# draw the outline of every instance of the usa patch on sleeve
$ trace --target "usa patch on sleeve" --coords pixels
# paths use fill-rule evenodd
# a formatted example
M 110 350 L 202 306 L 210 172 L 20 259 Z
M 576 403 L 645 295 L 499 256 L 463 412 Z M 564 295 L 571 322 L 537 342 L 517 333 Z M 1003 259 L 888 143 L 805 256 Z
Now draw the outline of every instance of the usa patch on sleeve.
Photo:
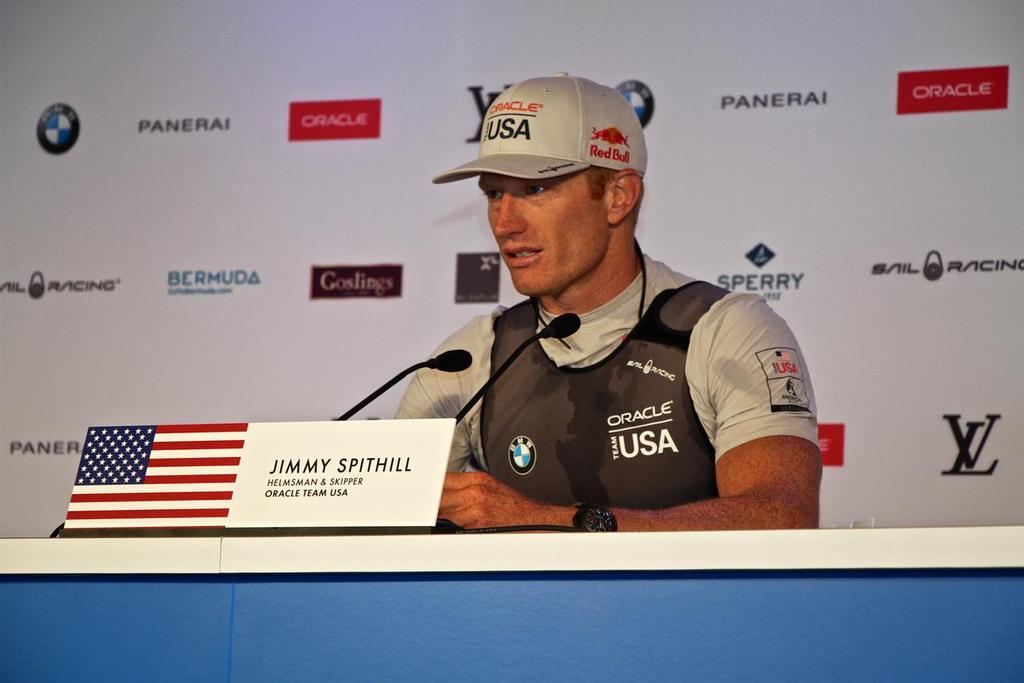
M 798 352 L 794 348 L 776 347 L 757 352 L 756 356 L 766 377 L 770 403 L 772 412 L 810 411 L 802 367 L 803 363 Z

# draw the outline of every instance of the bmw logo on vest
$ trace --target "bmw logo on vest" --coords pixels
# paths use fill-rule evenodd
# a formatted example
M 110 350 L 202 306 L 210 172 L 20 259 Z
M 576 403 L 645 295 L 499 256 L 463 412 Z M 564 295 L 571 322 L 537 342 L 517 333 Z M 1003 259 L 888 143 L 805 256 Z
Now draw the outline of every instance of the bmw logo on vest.
M 537 454 L 535 446 L 531 439 L 525 436 L 517 436 L 511 443 L 509 447 L 509 463 L 511 467 L 517 474 L 524 475 L 528 474 L 533 468 L 537 459 Z

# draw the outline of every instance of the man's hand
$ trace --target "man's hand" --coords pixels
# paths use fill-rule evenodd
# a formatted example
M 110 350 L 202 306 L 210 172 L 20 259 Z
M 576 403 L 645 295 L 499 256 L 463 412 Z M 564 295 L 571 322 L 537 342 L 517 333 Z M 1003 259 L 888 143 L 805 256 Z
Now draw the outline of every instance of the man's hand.
M 552 525 L 571 526 L 575 508 L 543 504 L 523 496 L 485 472 L 451 473 L 446 474 L 438 516 L 467 528 L 520 525 Z

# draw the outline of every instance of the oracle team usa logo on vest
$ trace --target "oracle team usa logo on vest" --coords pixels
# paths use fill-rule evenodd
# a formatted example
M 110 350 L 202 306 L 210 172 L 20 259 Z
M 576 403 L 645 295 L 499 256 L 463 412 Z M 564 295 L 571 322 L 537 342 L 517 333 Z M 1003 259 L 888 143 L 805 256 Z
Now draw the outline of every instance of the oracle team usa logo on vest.
M 672 422 L 672 401 L 667 401 L 658 405 L 651 405 L 638 410 L 615 414 L 606 418 L 609 431 L 613 461 L 622 458 L 630 459 L 640 455 L 649 456 L 662 454 L 668 451 L 679 454 L 679 450 L 672 437 L 667 425 Z

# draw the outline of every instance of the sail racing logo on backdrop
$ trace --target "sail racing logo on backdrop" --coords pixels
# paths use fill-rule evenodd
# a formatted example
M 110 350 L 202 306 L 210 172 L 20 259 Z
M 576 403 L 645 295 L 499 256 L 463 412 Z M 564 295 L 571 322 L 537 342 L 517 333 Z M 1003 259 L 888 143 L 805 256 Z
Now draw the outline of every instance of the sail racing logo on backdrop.
M 34 271 L 26 282 L 14 280 L 6 280 L 0 281 L 0 294 L 26 294 L 33 299 L 40 299 L 47 294 L 89 293 L 94 292 L 114 292 L 121 281 L 120 278 L 92 279 L 51 279 L 47 280 L 41 271 Z
M 73 147 L 78 138 L 80 130 L 80 123 L 78 115 L 72 107 L 63 103 L 57 103 L 46 108 L 40 116 L 37 122 L 37 140 L 44 150 L 55 155 L 63 154 Z
M 945 274 L 956 274 L 977 273 L 986 274 L 1024 271 L 1024 258 L 1007 258 L 1003 255 L 996 257 L 949 260 L 944 260 L 942 254 L 937 250 L 931 250 L 926 253 L 923 262 L 902 261 L 877 263 L 872 265 L 871 275 L 921 275 L 930 281 L 937 281 Z
M 221 270 L 173 270 L 167 272 L 167 294 L 172 295 L 209 295 L 232 294 L 237 287 L 246 287 L 257 286 L 261 284 L 260 276 L 257 271 L 237 268 Z
M 400 297 L 402 293 L 402 265 L 391 264 L 356 266 L 343 265 L 327 266 L 313 266 L 311 274 L 311 299 L 334 298 L 379 298 Z
M 801 272 L 747 272 L 749 273 L 726 274 L 719 275 L 717 279 L 719 286 L 733 291 L 758 293 L 768 300 L 780 300 L 783 293 L 793 290 L 799 290 L 805 273 Z M 776 257 L 776 253 L 763 243 L 759 243 L 744 255 L 756 268 L 761 269 Z
M 996 422 L 1001 418 L 1001 414 L 989 414 L 985 416 L 985 421 L 968 421 L 961 426 L 962 415 L 956 414 L 942 415 L 949 425 L 957 448 L 957 453 L 951 468 L 943 471 L 942 475 L 992 475 L 999 461 L 998 459 L 992 460 L 990 465 L 986 469 L 981 461 L 983 451 Z
M 361 99 L 359 100 L 346 100 L 291 102 L 289 113 L 289 141 L 381 138 L 381 99 Z
M 905 72 L 898 73 L 898 84 L 897 115 L 944 112 L 1002 109 L 1008 109 L 1008 93 L 1009 65 Z

